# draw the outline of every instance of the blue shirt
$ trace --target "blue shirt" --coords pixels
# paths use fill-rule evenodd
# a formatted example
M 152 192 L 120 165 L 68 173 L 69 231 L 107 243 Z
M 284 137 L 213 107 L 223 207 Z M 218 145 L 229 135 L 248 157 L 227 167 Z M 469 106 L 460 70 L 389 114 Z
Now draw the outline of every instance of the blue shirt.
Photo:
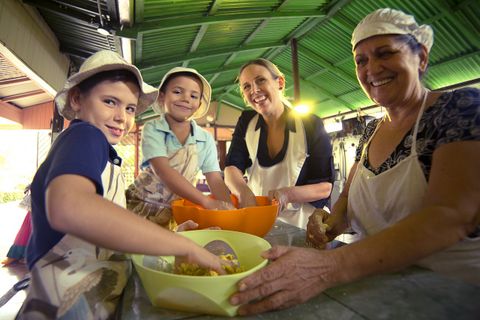
M 296 186 L 328 182 L 333 183 L 335 176 L 334 171 L 331 140 L 324 128 L 322 120 L 313 114 L 302 116 L 302 120 L 305 130 L 308 156 L 301 170 L 298 178 L 296 182 Z M 245 140 L 246 132 L 248 125 L 251 120 L 257 113 L 253 110 L 242 111 L 233 134 L 232 142 L 226 160 L 226 166 L 235 166 L 244 173 L 246 169 L 250 167 L 252 163 Z M 284 143 L 280 152 L 273 158 L 269 157 L 267 142 L 267 126 L 262 116 L 260 116 L 256 126 L 255 130 L 260 130 L 259 144 L 257 154 L 257 158 L 260 165 L 264 167 L 270 167 L 282 161 L 285 157 L 289 141 L 289 131 L 296 131 L 294 118 L 288 116 L 285 130 Z M 311 202 L 314 207 L 323 207 L 328 204 L 329 198 Z M 286 113 L 292 112 L 286 107 Z
M 97 128 L 89 123 L 78 120 L 74 120 L 67 129 L 58 136 L 51 148 L 46 158 L 37 171 L 31 185 L 32 218 L 33 228 L 26 252 L 27 261 L 29 269 L 33 268 L 34 263 L 44 255 L 66 235 L 54 229 L 49 224 L 46 213 L 45 198 L 46 189 L 51 181 L 59 176 L 67 174 L 79 175 L 88 178 L 96 185 L 96 193 L 103 196 L 103 188 L 101 175 L 109 161 L 119 165 L 121 160 L 102 132 Z
M 145 169 L 149 164 L 149 160 L 158 157 L 168 157 L 184 146 L 179 141 L 176 136 L 170 128 L 163 114 L 158 118 L 146 122 L 143 129 L 142 144 L 143 159 L 142 162 L 142 169 Z M 196 144 L 198 156 L 198 163 L 200 170 L 204 173 L 220 171 L 217 155 L 217 151 L 215 142 L 211 134 L 199 127 L 194 120 L 191 120 L 191 133 L 184 144 Z

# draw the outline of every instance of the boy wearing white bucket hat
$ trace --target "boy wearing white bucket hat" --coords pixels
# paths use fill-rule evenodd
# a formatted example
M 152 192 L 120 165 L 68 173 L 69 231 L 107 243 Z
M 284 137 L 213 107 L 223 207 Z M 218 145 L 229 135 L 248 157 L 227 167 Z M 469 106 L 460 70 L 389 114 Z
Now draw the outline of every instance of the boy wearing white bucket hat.
M 214 139 L 210 134 L 198 126 L 194 120 L 203 116 L 207 113 L 211 95 L 211 88 L 207 80 L 193 68 L 176 67 L 167 72 L 163 78 L 159 87 L 160 92 L 157 104 L 153 105 L 153 109 L 160 114 L 159 118 L 147 122 L 143 129 L 142 149 L 143 153 L 142 171 L 127 191 L 127 205 L 129 209 L 169 229 L 175 229 L 175 223 L 171 217 L 170 202 L 181 196 L 208 209 L 228 209 L 232 208 L 229 191 L 224 182 L 220 172 Z M 194 187 L 199 169 L 205 175 L 209 186 L 215 199 L 206 196 Z M 193 228 L 197 226 L 189 222 L 179 228 Z
M 101 50 L 86 60 L 77 74 L 70 77 L 55 99 L 58 110 L 64 117 L 72 121 L 67 129 L 58 136 L 44 162 L 38 170 L 31 185 L 33 230 L 27 250 L 27 260 L 31 275 L 30 286 L 27 297 L 16 319 L 84 319 L 88 318 L 105 319 L 112 316 L 127 281 L 131 266 L 124 255 L 110 250 L 133 253 L 141 253 L 155 256 L 168 254 L 180 256 L 216 270 L 221 270 L 221 260 L 186 238 L 165 230 L 150 222 L 140 218 L 125 209 L 124 185 L 120 169 L 121 160 L 112 146 L 120 141 L 134 125 L 135 114 L 144 111 L 159 96 L 156 89 L 144 83 L 139 70 L 114 52 Z M 127 236 L 134 233 L 134 238 Z

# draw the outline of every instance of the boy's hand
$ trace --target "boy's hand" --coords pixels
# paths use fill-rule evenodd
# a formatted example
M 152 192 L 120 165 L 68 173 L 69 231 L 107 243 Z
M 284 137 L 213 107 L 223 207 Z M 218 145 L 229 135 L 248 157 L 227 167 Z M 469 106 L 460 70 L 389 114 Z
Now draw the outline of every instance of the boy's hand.
M 184 222 L 177 226 L 176 231 L 179 232 L 184 231 L 193 230 L 197 229 L 199 225 L 195 222 L 192 220 L 188 220 Z
M 232 205 L 234 204 L 225 201 L 221 201 L 213 199 L 208 197 L 208 199 L 205 204 L 204 207 L 205 209 L 216 210 L 232 210 L 237 209 Z
M 184 262 L 191 264 L 197 264 L 201 267 L 215 271 L 219 274 L 226 274 L 225 269 L 221 266 L 225 265 L 229 265 L 228 261 L 224 260 L 213 254 L 204 248 L 199 246 L 192 242 L 192 247 L 188 252 L 187 256 L 183 257 L 176 257 L 175 264 L 178 265 Z

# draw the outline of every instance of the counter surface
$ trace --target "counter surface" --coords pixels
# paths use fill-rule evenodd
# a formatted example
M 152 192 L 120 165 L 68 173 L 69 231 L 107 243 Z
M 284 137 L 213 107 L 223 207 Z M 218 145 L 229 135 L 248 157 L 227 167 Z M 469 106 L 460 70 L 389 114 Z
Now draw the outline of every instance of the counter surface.
M 375 276 L 363 279 L 359 281 L 329 289 L 305 303 L 289 309 L 266 313 L 251 317 L 237 317 L 241 319 L 320 319 L 330 320 L 347 319 L 351 320 L 360 319 L 400 319 L 404 320 L 433 319 L 480 319 L 480 287 L 464 283 L 458 280 L 447 278 L 425 269 L 410 267 L 400 272 Z M 237 319 L 203 315 L 199 315 L 164 309 L 152 306 L 135 271 L 125 290 L 120 311 L 120 318 L 145 320 L 154 319 Z M 304 246 L 305 231 L 278 221 L 273 230 L 264 238 L 273 244 Z

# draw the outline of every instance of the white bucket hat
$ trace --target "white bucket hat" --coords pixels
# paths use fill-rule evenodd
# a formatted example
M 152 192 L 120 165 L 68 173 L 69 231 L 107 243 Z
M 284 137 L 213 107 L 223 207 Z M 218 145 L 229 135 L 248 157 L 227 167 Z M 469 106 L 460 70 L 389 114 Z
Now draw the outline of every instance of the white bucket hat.
M 156 100 L 158 95 L 158 91 L 156 88 L 144 83 L 140 72 L 138 68 L 124 60 L 122 57 L 115 52 L 107 50 L 103 50 L 97 52 L 84 61 L 79 70 L 79 72 L 71 76 L 66 82 L 63 89 L 56 94 L 55 101 L 59 113 L 62 115 L 68 120 L 73 120 L 75 117 L 75 113 L 71 107 L 68 97 L 69 90 L 88 78 L 89 78 L 101 72 L 115 70 L 127 70 L 133 73 L 136 77 L 141 90 L 137 107 L 136 114 L 140 114 L 146 110 L 148 106 L 152 105 Z
M 206 79 L 196 70 L 192 68 L 178 67 L 174 67 L 165 74 L 158 88 L 160 91 L 166 80 L 172 75 L 176 73 L 191 73 L 196 76 L 201 80 L 203 88 L 202 91 L 202 95 L 199 108 L 194 113 L 191 118 L 194 119 L 198 119 L 204 116 L 208 111 L 210 103 L 211 95 L 212 90 L 210 85 Z M 151 107 L 156 113 L 160 114 L 164 113 L 163 107 L 157 102 Z
M 359 42 L 372 36 L 390 34 L 408 34 L 414 36 L 417 41 L 426 47 L 426 48 L 429 53 L 433 43 L 433 29 L 428 25 L 423 25 L 419 26 L 416 22 L 414 17 L 398 10 L 387 8 L 383 8 L 375 11 L 366 16 L 356 27 L 353 32 L 351 42 L 353 50 Z

